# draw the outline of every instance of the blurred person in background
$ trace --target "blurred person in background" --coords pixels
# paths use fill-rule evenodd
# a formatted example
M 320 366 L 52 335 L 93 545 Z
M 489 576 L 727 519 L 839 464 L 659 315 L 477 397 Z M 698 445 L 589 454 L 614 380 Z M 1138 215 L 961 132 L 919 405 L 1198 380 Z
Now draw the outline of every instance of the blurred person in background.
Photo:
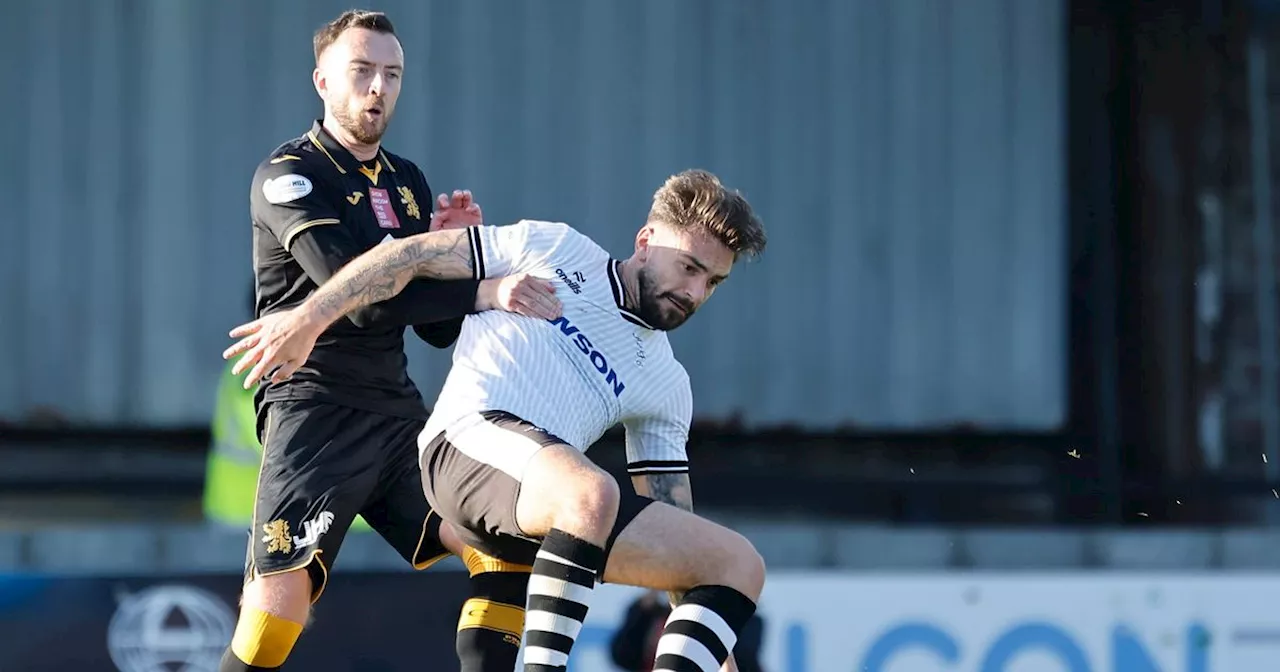
M 628 609 L 622 623 L 610 642 L 611 659 L 618 668 L 627 672 L 653 672 L 653 662 L 657 655 L 657 646 L 672 610 L 667 596 L 657 591 L 648 591 L 635 600 Z M 747 623 L 738 637 L 733 652 L 739 672 L 763 672 L 759 660 L 763 637 L 763 621 L 757 611 Z
M 523 598 L 530 568 L 505 563 L 464 547 L 431 511 L 423 493 L 416 441 L 428 415 L 421 394 L 408 376 L 404 340 L 406 326 L 434 347 L 447 348 L 457 337 L 465 314 L 493 309 L 519 311 L 538 318 L 558 317 L 558 302 L 549 283 L 514 274 L 489 280 L 416 281 L 399 297 L 353 313 L 326 332 L 310 358 L 291 380 L 274 383 L 252 375 L 241 387 L 257 386 L 255 433 L 265 446 L 253 504 L 241 607 L 233 638 L 222 659 L 220 672 L 261 672 L 282 669 L 324 587 L 347 530 L 358 513 L 415 569 L 425 569 L 452 552 L 461 555 L 472 575 L 472 597 L 460 614 L 457 650 L 464 672 L 509 672 L 515 666 L 523 623 Z M 430 187 L 417 165 L 382 148 L 381 139 L 394 112 L 404 68 L 403 49 L 390 21 L 383 13 L 351 10 L 320 28 L 315 35 L 313 84 L 324 105 L 324 116 L 308 132 L 277 147 L 256 169 L 250 193 L 257 316 L 269 317 L 301 303 L 353 258 L 386 242 L 435 229 L 481 224 L 481 211 L 466 192 L 441 197 L 433 214 Z

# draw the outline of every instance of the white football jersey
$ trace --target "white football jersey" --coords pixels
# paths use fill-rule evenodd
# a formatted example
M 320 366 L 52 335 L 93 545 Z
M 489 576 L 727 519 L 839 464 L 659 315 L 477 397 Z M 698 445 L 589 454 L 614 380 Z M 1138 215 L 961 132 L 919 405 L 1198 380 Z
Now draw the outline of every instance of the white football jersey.
M 504 411 L 534 425 L 584 452 L 617 422 L 624 425 L 630 473 L 687 472 L 686 444 L 692 415 L 692 395 L 688 374 L 674 357 L 666 332 L 654 329 L 623 307 L 623 291 L 617 262 L 595 242 L 563 223 L 524 220 L 508 226 L 481 226 L 468 229 L 478 279 L 526 273 L 553 282 L 563 307 L 562 318 L 551 322 L 502 311 L 488 311 L 466 317 L 454 350 L 452 366 L 419 441 L 420 449 L 443 432 L 448 435 L 474 427 L 481 411 Z M 467 452 L 484 451 L 473 457 L 518 477 L 529 454 L 505 441 L 469 441 Z

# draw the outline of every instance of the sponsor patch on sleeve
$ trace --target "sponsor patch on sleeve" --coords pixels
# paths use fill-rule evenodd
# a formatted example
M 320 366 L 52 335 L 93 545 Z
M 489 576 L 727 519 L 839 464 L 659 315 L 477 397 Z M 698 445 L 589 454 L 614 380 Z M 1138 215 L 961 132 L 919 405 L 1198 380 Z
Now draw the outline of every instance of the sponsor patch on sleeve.
M 274 204 L 281 204 L 293 201 L 308 195 L 313 189 L 312 183 L 307 177 L 296 174 L 289 174 L 265 180 L 263 184 L 263 194 L 268 202 Z

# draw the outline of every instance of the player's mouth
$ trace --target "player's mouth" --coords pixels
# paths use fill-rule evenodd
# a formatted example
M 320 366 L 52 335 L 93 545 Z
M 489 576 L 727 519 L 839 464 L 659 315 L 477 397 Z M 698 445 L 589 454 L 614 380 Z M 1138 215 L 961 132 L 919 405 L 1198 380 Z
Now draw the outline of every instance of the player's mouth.
M 689 307 L 674 297 L 669 296 L 667 297 L 668 302 L 679 310 L 681 314 L 687 317 L 691 311 Z

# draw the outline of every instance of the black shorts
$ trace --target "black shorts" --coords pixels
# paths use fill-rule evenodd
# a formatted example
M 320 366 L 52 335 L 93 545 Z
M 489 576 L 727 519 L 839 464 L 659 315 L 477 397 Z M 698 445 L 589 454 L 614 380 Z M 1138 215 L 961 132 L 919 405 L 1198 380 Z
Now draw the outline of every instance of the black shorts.
M 272 401 L 267 409 L 263 432 L 264 458 L 259 478 L 245 570 L 248 579 L 307 567 L 312 580 L 312 601 L 318 600 L 350 524 L 358 514 L 416 569 L 423 569 L 449 554 L 438 539 L 439 518 L 431 521 L 431 510 L 423 495 L 416 443 L 424 422 L 314 401 Z
M 516 507 L 524 467 L 537 451 L 549 445 L 567 445 L 564 441 L 508 412 L 487 411 L 453 425 L 446 434 L 442 432 L 427 443 L 421 456 L 422 488 L 434 511 L 457 528 L 463 542 L 487 554 L 511 563 L 532 565 L 541 541 L 525 534 L 517 524 Z M 606 558 L 620 532 L 653 500 L 636 494 L 632 488 L 622 486 L 618 514 L 606 545 Z

